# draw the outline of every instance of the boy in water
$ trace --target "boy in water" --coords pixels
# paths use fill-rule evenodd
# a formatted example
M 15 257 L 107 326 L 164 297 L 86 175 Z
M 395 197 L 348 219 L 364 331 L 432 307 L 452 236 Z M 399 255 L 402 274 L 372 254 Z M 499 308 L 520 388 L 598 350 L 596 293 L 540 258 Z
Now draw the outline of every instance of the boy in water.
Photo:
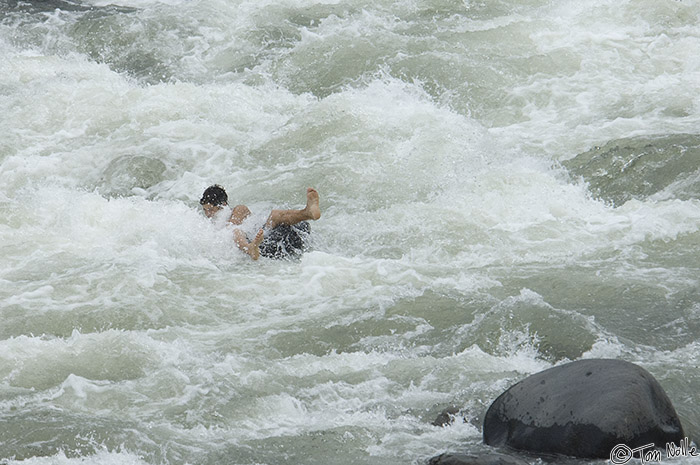
M 306 221 L 319 219 L 321 215 L 319 200 L 319 195 L 315 189 L 307 188 L 307 202 L 305 208 L 300 210 L 272 210 L 263 227 L 257 233 L 253 240 L 249 241 L 244 232 L 239 228 L 234 229 L 234 240 L 239 249 L 247 253 L 253 260 L 257 260 L 261 254 L 261 246 L 265 238 L 264 228 L 270 230 L 272 234 L 281 239 L 294 233 L 296 239 L 291 239 L 296 243 L 301 243 L 301 239 L 296 234 L 295 229 L 307 233 L 309 228 Z M 218 185 L 212 185 L 205 190 L 200 202 L 207 217 L 211 218 L 228 204 L 228 197 L 224 189 Z M 241 225 L 245 219 L 251 215 L 251 211 L 244 205 L 238 205 L 233 208 L 229 221 L 232 225 Z M 278 257 L 281 255 L 276 247 L 272 245 L 263 249 L 268 253 L 263 253 L 264 256 Z

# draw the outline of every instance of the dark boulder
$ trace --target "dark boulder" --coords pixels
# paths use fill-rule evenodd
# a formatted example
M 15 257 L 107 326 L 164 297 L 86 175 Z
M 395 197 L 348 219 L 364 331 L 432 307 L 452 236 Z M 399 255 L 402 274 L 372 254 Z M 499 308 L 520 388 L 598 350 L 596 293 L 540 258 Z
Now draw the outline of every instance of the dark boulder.
M 625 444 L 632 449 L 653 443 L 658 447 L 665 447 L 667 442 L 679 443 L 684 435 L 681 424 L 669 399 L 659 384 L 649 372 L 632 363 L 616 360 L 591 359 L 582 360 L 551 368 L 527 378 L 513 386 L 496 399 L 487 411 L 484 421 L 483 437 L 486 444 L 498 447 L 506 447 L 541 454 L 560 454 L 585 458 L 609 458 L 612 450 L 617 444 Z
M 443 427 L 448 426 L 454 423 L 457 419 L 459 417 L 463 423 L 467 421 L 461 414 L 460 416 L 461 410 L 459 407 L 452 406 L 445 409 L 440 413 L 432 423 L 433 426 L 438 426 Z

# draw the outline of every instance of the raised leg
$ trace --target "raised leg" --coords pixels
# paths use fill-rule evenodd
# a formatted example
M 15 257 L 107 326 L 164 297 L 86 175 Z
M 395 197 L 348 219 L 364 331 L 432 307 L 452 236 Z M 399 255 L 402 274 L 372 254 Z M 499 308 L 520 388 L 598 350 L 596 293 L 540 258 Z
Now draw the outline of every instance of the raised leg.
M 266 225 L 267 227 L 272 228 L 280 224 L 293 225 L 303 221 L 320 219 L 321 214 L 319 196 L 318 192 L 312 188 L 307 188 L 307 202 L 305 208 L 300 210 L 273 210 L 268 218 Z

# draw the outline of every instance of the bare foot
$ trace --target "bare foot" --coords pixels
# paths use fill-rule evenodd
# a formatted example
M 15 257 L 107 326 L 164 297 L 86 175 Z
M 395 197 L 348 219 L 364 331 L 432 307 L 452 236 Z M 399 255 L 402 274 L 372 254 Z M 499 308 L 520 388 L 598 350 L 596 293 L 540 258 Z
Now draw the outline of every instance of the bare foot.
M 259 245 L 263 242 L 264 237 L 263 229 L 259 230 L 252 242 L 248 242 L 246 235 L 239 229 L 234 229 L 234 238 L 235 242 L 239 249 L 243 251 L 250 256 L 253 260 L 257 260 L 260 255 Z
M 264 234 L 263 229 L 260 229 L 253 240 L 253 241 L 248 244 L 246 252 L 250 255 L 253 260 L 257 260 L 260 255 L 260 251 L 259 247 L 262 242 L 264 238 Z
M 318 220 L 321 216 L 319 196 L 318 192 L 312 188 L 307 188 L 307 202 L 306 206 L 304 210 L 308 217 L 313 220 Z

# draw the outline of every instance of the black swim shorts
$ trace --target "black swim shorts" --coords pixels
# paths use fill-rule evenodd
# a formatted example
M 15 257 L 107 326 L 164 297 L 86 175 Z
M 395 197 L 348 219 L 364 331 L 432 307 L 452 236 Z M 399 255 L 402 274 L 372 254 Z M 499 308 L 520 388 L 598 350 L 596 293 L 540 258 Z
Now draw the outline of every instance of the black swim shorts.
M 279 259 L 300 256 L 308 247 L 310 232 L 310 224 L 305 221 L 291 226 L 282 224 L 275 227 L 270 230 L 265 230 L 263 241 L 260 246 L 260 253 L 263 257 Z

